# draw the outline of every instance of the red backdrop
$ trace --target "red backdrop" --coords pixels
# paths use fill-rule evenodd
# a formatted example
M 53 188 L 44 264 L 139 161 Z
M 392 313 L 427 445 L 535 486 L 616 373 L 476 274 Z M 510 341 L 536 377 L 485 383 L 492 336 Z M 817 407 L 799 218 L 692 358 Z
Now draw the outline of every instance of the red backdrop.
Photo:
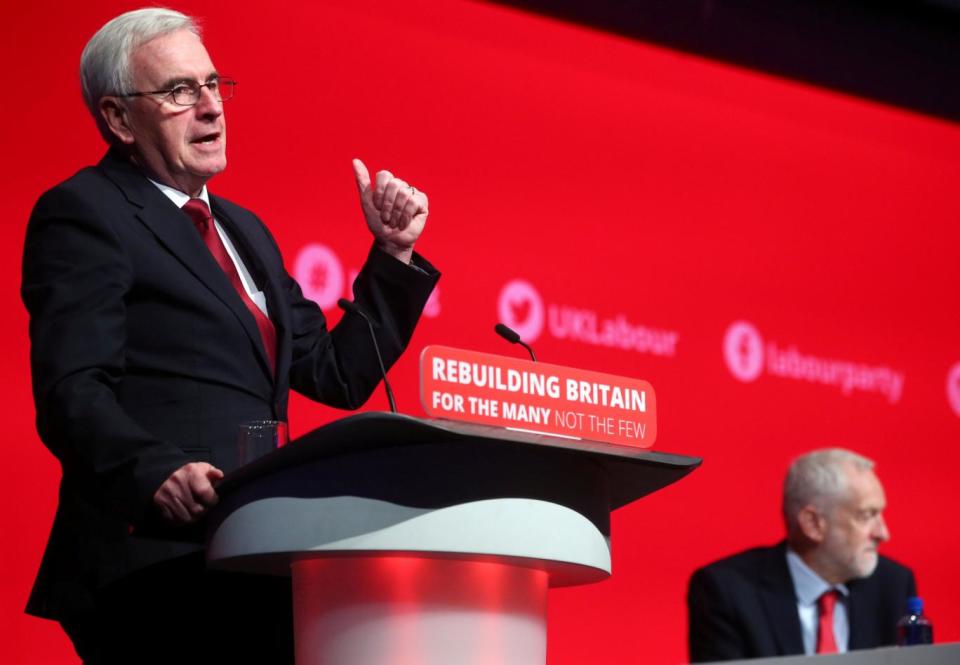
M 241 81 L 237 97 L 228 103 L 230 168 L 210 187 L 258 212 L 272 227 L 292 269 L 306 247 L 322 243 L 336 261 L 302 258 L 302 275 L 319 298 L 358 267 L 368 245 L 352 179 L 350 158 L 398 173 L 430 194 L 432 215 L 420 248 L 446 272 L 408 353 L 392 372 L 402 411 L 419 415 L 416 363 L 419 349 L 433 342 L 506 354 L 517 352 L 492 334 L 504 285 L 521 278 L 539 295 L 504 295 L 513 324 L 529 326 L 540 302 L 547 319 L 535 343 L 542 360 L 646 379 L 658 390 L 659 450 L 702 456 L 705 464 L 689 478 L 614 515 L 613 578 L 599 585 L 550 592 L 549 664 L 679 662 L 686 658 L 684 587 L 693 568 L 737 549 L 781 538 L 777 495 L 788 459 L 809 448 L 841 444 L 875 457 L 889 497 L 890 554 L 914 567 L 940 640 L 960 640 L 956 472 L 960 458 L 960 376 L 949 372 L 960 360 L 960 272 L 955 187 L 960 175 L 960 129 L 955 125 L 491 5 L 419 0 L 402 4 L 179 2 L 177 8 L 204 18 L 208 46 L 219 69 Z M 0 663 L 76 663 L 56 625 L 21 614 L 53 515 L 59 467 L 35 436 L 29 381 L 27 319 L 17 293 L 24 227 L 34 200 L 44 189 L 100 158 L 103 147 L 80 101 L 76 64 L 85 41 L 105 20 L 136 5 L 124 2 L 61 3 L 39 0 L 15 5 L 3 51 L 9 85 L 2 105 L 3 307 L 3 398 L 8 410 L 0 556 Z M 900 395 L 862 374 L 846 389 L 815 372 L 817 359 L 853 363 L 904 377 Z M 633 329 L 631 349 L 590 343 L 589 317 Z M 293 435 L 338 417 L 339 412 L 296 400 L 291 416 Z M 726 359 L 724 335 L 734 321 L 749 321 L 757 336 L 735 336 Z M 657 333 L 676 335 L 676 344 L 660 355 L 639 341 Z M 770 345 L 802 355 L 783 366 Z M 386 408 L 378 394 L 366 408 Z

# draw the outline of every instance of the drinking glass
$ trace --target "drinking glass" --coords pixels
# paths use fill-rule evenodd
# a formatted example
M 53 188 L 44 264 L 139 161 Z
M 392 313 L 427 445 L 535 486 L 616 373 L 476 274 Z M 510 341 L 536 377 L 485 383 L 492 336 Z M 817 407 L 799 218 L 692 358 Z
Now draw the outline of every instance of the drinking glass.
M 238 450 L 238 461 L 240 465 L 249 463 L 273 451 L 289 442 L 287 422 L 274 420 L 255 420 L 243 423 L 239 427 Z

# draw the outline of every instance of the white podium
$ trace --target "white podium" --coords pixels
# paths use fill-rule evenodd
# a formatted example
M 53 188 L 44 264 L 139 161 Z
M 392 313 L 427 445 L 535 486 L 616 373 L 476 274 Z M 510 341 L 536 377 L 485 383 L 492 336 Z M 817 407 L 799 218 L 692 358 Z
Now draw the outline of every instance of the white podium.
M 698 466 L 700 459 L 610 445 L 382 413 L 364 413 L 336 421 L 229 475 L 218 489 L 222 499 L 209 518 L 207 560 L 213 568 L 292 577 L 297 665 L 544 665 L 546 658 L 546 594 L 549 587 L 598 582 L 611 574 L 609 512 L 681 478 Z

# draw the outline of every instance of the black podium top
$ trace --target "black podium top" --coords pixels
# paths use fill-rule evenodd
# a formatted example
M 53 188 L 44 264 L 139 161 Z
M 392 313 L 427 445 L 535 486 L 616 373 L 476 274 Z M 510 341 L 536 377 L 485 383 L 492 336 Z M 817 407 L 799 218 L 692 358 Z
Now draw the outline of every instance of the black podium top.
M 470 467 L 476 471 L 466 482 L 476 484 L 479 477 L 501 470 L 507 475 L 525 465 L 528 473 L 513 478 L 513 490 L 532 484 L 544 489 L 553 484 L 569 482 L 570 474 L 561 473 L 552 478 L 554 469 L 590 469 L 590 475 L 602 477 L 607 511 L 618 508 L 679 480 L 701 464 L 700 458 L 651 451 L 593 441 L 572 439 L 480 425 L 441 420 L 430 420 L 383 412 L 364 412 L 335 421 L 306 434 L 287 445 L 227 475 L 218 487 L 218 493 L 225 496 L 255 481 L 292 468 L 356 456 L 361 460 L 382 451 L 388 451 L 397 459 L 403 459 L 405 447 L 413 457 L 418 457 L 417 468 L 425 473 L 435 471 L 423 469 L 424 460 L 440 451 L 447 460 L 454 459 L 459 467 Z M 386 492 L 383 476 L 368 479 L 368 485 Z M 415 449 L 428 451 L 428 455 L 415 455 Z M 536 488 L 530 488 L 533 495 L 541 494 Z M 553 486 L 548 493 L 555 493 L 559 489 Z M 542 473 L 529 473 L 538 468 Z M 351 483 L 364 481 L 352 478 Z

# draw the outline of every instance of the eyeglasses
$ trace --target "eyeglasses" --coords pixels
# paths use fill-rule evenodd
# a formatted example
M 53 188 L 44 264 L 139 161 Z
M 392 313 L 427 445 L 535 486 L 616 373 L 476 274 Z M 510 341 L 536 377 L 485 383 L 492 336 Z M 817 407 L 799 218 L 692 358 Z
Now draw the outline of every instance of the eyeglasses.
M 170 96 L 174 104 L 181 106 L 188 107 L 196 105 L 200 100 L 202 88 L 206 87 L 217 101 L 225 101 L 231 99 L 235 93 L 237 81 L 230 79 L 215 79 L 203 84 L 192 81 L 183 82 L 168 90 L 136 92 L 124 95 L 121 97 L 132 97 L 158 95 L 163 97 Z

